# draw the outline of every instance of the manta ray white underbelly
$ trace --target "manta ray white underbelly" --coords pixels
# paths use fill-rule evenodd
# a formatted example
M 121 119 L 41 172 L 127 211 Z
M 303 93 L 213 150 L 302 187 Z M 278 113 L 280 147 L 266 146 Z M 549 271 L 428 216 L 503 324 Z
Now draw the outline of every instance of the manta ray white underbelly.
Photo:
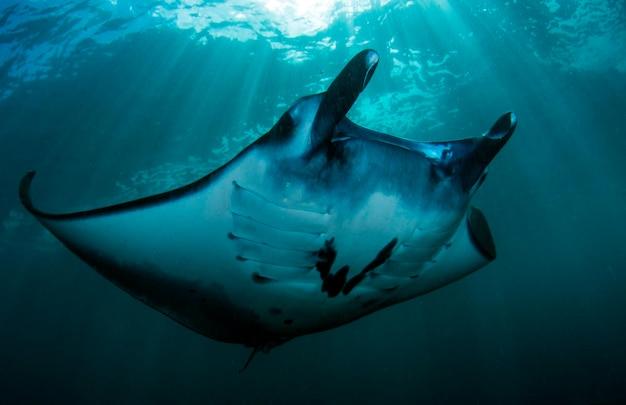
M 128 293 L 192 329 L 214 339 L 267 349 L 297 336 L 336 327 L 384 307 L 407 300 L 447 284 L 479 268 L 495 258 L 494 243 L 483 215 L 470 205 L 470 199 L 483 179 L 487 165 L 513 133 L 517 121 L 512 113 L 505 114 L 482 136 L 447 142 L 419 143 L 367 130 L 349 121 L 345 115 L 369 81 L 378 63 L 378 54 L 368 49 L 356 55 L 341 72 L 326 92 L 300 99 L 283 116 L 273 128 L 224 166 L 195 182 L 172 191 L 108 207 L 66 214 L 45 213 L 32 205 L 29 191 L 34 172 L 27 173 L 20 184 L 20 197 L 25 207 L 72 252 Z

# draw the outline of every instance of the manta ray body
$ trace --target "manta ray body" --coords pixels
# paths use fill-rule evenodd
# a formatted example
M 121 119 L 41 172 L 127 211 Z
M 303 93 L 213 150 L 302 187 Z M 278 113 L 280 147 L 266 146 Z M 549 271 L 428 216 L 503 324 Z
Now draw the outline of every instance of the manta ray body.
M 26 209 L 73 253 L 125 291 L 187 327 L 210 338 L 267 350 L 295 337 L 336 327 L 386 307 L 437 289 L 487 264 L 495 258 L 494 242 L 483 214 L 469 202 L 484 178 L 488 164 L 513 133 L 517 122 L 513 113 L 504 114 L 484 135 L 450 142 L 418 142 L 394 137 L 360 127 L 344 116 L 370 80 L 379 60 L 377 52 L 366 50 L 356 55 L 342 70 L 326 92 L 297 100 L 272 128 L 225 165 L 191 184 L 163 193 L 115 205 L 72 213 L 47 213 L 32 205 L 29 189 L 35 172 L 26 173 L 20 185 L 20 198 Z

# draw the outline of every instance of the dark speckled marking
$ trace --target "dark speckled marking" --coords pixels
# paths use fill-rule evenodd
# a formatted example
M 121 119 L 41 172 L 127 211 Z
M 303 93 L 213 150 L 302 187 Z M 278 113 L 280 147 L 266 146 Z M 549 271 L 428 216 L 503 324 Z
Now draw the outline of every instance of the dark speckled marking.
M 275 281 L 275 279 L 265 276 L 262 275 L 256 272 L 252 273 L 252 280 L 256 283 L 261 284 L 265 284 L 270 282 Z
M 361 272 L 351 278 L 346 284 L 343 289 L 343 293 L 346 294 L 350 293 L 353 289 L 355 287 L 361 282 L 362 282 L 365 277 L 366 273 L 365 274 L 362 270 Z
M 349 271 L 349 266 L 345 265 L 334 274 L 329 274 L 324 280 L 322 287 L 322 291 L 327 293 L 329 297 L 334 297 L 338 295 L 342 290 L 346 282 L 347 275 Z
M 378 253 L 374 260 L 367 265 L 362 271 L 362 272 L 366 273 L 373 270 L 387 261 L 391 256 L 391 254 L 399 239 L 394 238 Z
M 334 246 L 334 238 L 330 239 L 325 241 L 323 246 L 317 253 L 318 259 L 315 266 L 319 273 L 322 281 L 321 291 L 327 293 L 329 297 L 336 297 L 342 289 L 348 274 L 349 268 L 348 266 L 344 266 L 334 274 L 330 272 L 337 256 L 337 252 Z
M 294 319 L 286 319 L 282 322 L 286 325 L 292 325 L 294 321 L 292 320 Z
M 393 239 L 379 251 L 375 258 L 358 273 L 349 280 L 346 279 L 350 269 L 347 265 L 342 266 L 335 274 L 330 272 L 337 256 L 337 252 L 334 246 L 334 238 L 325 241 L 323 246 L 317 253 L 318 259 L 315 266 L 319 272 L 322 283 L 321 291 L 327 293 L 330 298 L 335 297 L 341 292 L 348 294 L 361 282 L 365 279 L 366 275 L 370 272 L 386 262 L 391 256 L 393 250 L 397 244 L 398 238 Z
M 343 288 L 343 293 L 348 294 L 365 278 L 366 274 L 375 269 L 386 262 L 391 256 L 393 249 L 397 245 L 398 239 L 394 238 L 386 245 L 381 249 L 373 260 L 361 270 L 361 272 L 354 276 L 347 282 Z
M 334 238 L 325 241 L 323 246 L 317 253 L 318 257 L 318 261 L 316 263 L 316 267 L 319 272 L 322 279 L 323 280 L 328 276 L 336 258 L 337 253 L 334 244 Z

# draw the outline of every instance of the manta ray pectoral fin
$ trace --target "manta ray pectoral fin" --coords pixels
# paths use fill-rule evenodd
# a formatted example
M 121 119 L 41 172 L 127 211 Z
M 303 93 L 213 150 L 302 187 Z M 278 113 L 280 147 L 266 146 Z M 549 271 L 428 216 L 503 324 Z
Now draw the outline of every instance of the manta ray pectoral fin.
M 311 136 L 315 138 L 311 140 L 312 144 L 316 145 L 330 140 L 334 132 L 335 127 L 345 116 L 369 82 L 378 64 L 379 58 L 378 54 L 373 50 L 363 50 L 353 57 L 346 65 L 331 84 L 327 90 L 323 95 L 313 123 L 313 130 Z
M 170 192 L 111 206 L 91 210 L 57 214 L 44 212 L 32 205 L 30 194 L 30 186 L 35 173 L 30 171 L 21 181 L 19 190 L 20 198 L 25 208 L 67 248 L 106 278 L 131 295 L 182 324 L 202 334 L 216 336 L 223 340 L 230 341 L 237 338 L 222 326 L 227 320 L 207 326 L 207 306 L 213 303 L 211 294 L 222 294 L 222 286 L 217 282 L 207 287 L 199 284 L 200 275 L 194 269 L 204 272 L 211 270 L 202 254 L 210 254 L 216 234 L 213 230 L 212 223 L 199 220 L 199 213 L 204 212 L 212 194 L 211 188 L 180 188 Z M 172 235 L 185 235 L 188 237 L 172 237 Z
M 423 269 L 419 276 L 422 286 L 423 292 L 432 290 L 448 284 L 465 276 L 485 266 L 496 258 L 496 250 L 494 241 L 486 219 L 482 212 L 474 207 L 469 207 L 466 217 L 450 240 L 446 248 L 441 250 L 432 262 Z

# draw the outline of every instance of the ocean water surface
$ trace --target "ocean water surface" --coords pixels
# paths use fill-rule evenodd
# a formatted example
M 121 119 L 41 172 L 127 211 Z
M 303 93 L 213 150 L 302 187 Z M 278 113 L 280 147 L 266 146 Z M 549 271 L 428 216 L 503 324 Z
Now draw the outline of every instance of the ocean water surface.
M 0 3 L 0 291 L 0 403 L 222 403 L 226 402 L 305 403 L 619 403 L 626 400 L 626 6 L 619 0 L 464 1 L 446 0 L 337 0 L 110 1 L 5 0 Z M 415 140 L 447 140 L 481 135 L 503 111 L 515 111 L 520 122 L 516 133 L 490 167 L 489 176 L 473 202 L 487 215 L 499 251 L 496 262 L 452 285 L 333 330 L 296 339 L 256 358 L 244 373 L 239 373 L 249 349 L 209 340 L 182 327 L 125 294 L 71 254 L 21 207 L 16 191 L 21 175 L 34 168 L 39 172 L 32 198 L 51 211 L 71 211 L 110 204 L 171 189 L 210 172 L 268 130 L 298 97 L 323 91 L 350 57 L 368 47 L 381 54 L 376 74 L 348 115 L 353 121 L 372 129 Z

